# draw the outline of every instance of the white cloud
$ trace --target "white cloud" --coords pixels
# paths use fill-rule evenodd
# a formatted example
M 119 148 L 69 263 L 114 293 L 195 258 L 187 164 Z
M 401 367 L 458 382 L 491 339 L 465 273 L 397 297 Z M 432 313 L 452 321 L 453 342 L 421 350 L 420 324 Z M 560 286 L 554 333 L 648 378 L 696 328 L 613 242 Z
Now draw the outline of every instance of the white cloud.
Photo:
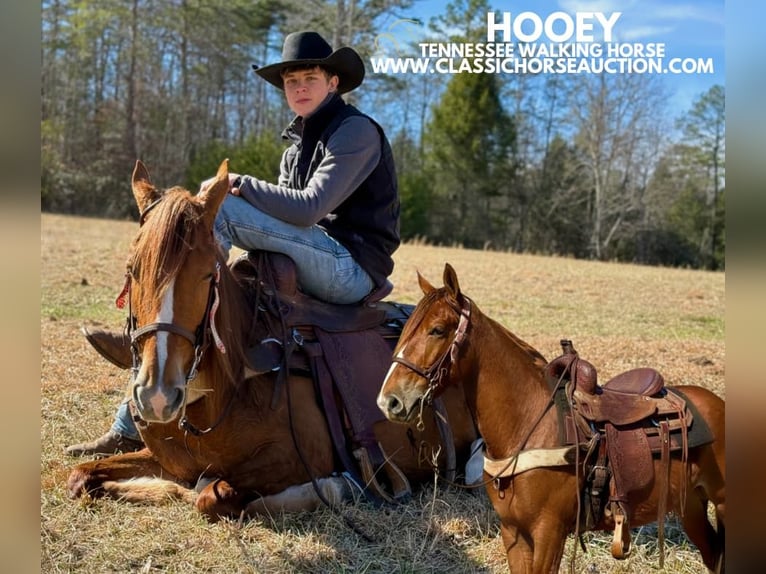
M 646 15 L 651 17 L 652 20 L 676 20 L 683 21 L 694 20 L 723 25 L 724 23 L 724 11 L 723 2 L 718 6 L 690 4 L 678 4 L 674 5 L 662 4 L 657 4 L 647 10 Z
M 566 0 L 558 0 L 557 5 L 563 10 L 569 13 L 582 12 L 622 12 L 622 16 L 614 31 L 619 41 L 639 41 L 645 39 L 655 40 L 676 31 L 679 24 L 693 21 L 719 25 L 723 31 L 724 23 L 724 6 L 722 1 L 691 3 L 670 3 L 666 1 L 648 0 Z
M 647 25 L 635 26 L 631 28 L 621 29 L 617 29 L 615 33 L 618 41 L 637 41 L 646 38 L 654 40 L 660 35 L 667 34 L 673 31 L 675 27 L 669 26 Z
M 723 2 L 705 3 L 673 3 L 653 1 L 621 0 L 559 0 L 558 5 L 563 10 L 570 13 L 581 11 L 600 12 L 617 12 L 630 13 L 632 19 L 642 19 L 645 23 L 656 22 L 667 24 L 667 21 L 682 21 L 695 20 L 724 25 L 724 7 Z

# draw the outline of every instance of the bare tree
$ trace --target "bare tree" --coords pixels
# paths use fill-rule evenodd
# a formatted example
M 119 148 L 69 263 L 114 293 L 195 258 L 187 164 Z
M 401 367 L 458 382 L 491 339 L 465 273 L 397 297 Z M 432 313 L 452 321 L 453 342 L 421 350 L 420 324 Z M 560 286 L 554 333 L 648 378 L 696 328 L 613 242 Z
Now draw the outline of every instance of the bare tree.
M 645 157 L 652 149 L 656 149 L 657 125 L 664 121 L 663 90 L 651 75 L 614 75 L 580 76 L 574 83 L 569 109 L 572 127 L 576 134 L 574 141 L 581 151 L 583 164 L 590 176 L 590 189 L 584 191 L 588 195 L 590 218 L 590 250 L 593 257 L 599 259 L 608 258 L 610 244 L 628 220 L 641 217 L 641 182 L 646 179 L 641 173 L 642 164 L 658 159 Z

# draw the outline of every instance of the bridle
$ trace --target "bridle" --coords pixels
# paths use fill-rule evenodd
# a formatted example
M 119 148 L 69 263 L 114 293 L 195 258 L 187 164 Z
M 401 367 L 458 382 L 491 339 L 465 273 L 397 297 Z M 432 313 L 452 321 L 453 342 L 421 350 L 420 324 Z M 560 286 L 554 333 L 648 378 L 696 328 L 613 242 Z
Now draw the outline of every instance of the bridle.
M 421 431 L 425 428 L 423 420 L 423 410 L 426 404 L 433 405 L 435 400 L 450 384 L 449 373 L 456 360 L 461 346 L 466 339 L 471 315 L 471 300 L 460 294 L 458 298 L 459 307 L 451 304 L 449 305 L 459 316 L 459 321 L 451 342 L 442 354 L 428 368 L 423 368 L 398 355 L 392 358 L 392 362 L 401 364 L 428 382 L 428 388 L 420 400 L 420 409 L 417 419 L 416 428 Z M 478 487 L 475 485 L 468 486 L 457 483 L 450 479 L 443 476 L 440 472 L 435 460 L 432 463 L 434 475 L 451 485 L 461 488 L 472 489 Z
M 430 403 L 449 386 L 449 372 L 456 359 L 461 345 L 466 338 L 471 312 L 471 304 L 468 298 L 463 295 L 459 296 L 460 308 L 452 307 L 459 314 L 459 321 L 452 340 L 446 350 L 427 368 L 422 368 L 401 356 L 394 356 L 392 362 L 398 363 L 406 367 L 416 374 L 424 378 L 428 383 L 428 388 L 422 399 L 422 403 Z
M 220 263 L 216 262 L 215 272 L 211 278 L 205 311 L 200 323 L 193 333 L 175 323 L 155 322 L 137 328 L 137 320 L 132 311 L 132 304 L 130 295 L 132 282 L 132 271 L 127 271 L 124 287 L 116 301 L 116 306 L 121 309 L 127 304 L 128 308 L 127 333 L 130 338 L 133 363 L 132 369 L 134 378 L 140 367 L 140 359 L 138 351 L 138 344 L 144 337 L 161 332 L 169 332 L 181 336 L 191 343 L 194 349 L 194 359 L 186 378 L 187 384 L 196 378 L 202 357 L 210 342 L 209 336 L 211 333 L 218 349 L 225 354 L 226 349 L 217 332 L 214 321 L 219 304 Z
M 397 356 L 393 357 L 392 362 L 401 364 L 428 381 L 429 387 L 421 399 L 419 420 L 417 424 L 419 429 L 422 430 L 422 412 L 425 403 L 431 404 L 435 398 L 439 396 L 450 383 L 448 376 L 451 367 L 455 361 L 461 344 L 465 341 L 471 313 L 471 304 L 469 299 L 463 295 L 459 295 L 460 308 L 450 305 L 459 315 L 459 322 L 452 341 L 443 354 L 428 368 L 424 369 L 401 357 Z M 442 476 L 434 463 L 434 474 L 450 485 L 469 490 L 486 486 L 491 483 L 495 484 L 495 488 L 499 490 L 499 480 L 509 468 L 513 467 L 516 456 L 509 458 L 504 468 L 484 481 L 471 485 L 465 485 L 454 482 Z M 545 407 L 521 442 L 520 452 L 543 417 L 553 402 L 554 395 L 563 378 L 563 373 Z M 478 428 L 474 420 L 474 425 Z
M 219 287 L 221 272 L 220 262 L 216 261 L 215 270 L 211 278 L 205 310 L 199 325 L 193 332 L 174 323 L 156 322 L 138 327 L 136 317 L 132 310 L 131 292 L 133 273 L 130 267 L 126 272 L 124 285 L 115 302 L 117 308 L 122 309 L 127 305 L 128 313 L 126 332 L 130 339 L 132 359 L 131 374 L 134 381 L 140 369 L 141 361 L 138 345 L 140 341 L 146 337 L 163 332 L 169 332 L 180 336 L 190 342 L 194 350 L 194 358 L 191 366 L 185 377 L 185 386 L 197 377 L 200 363 L 210 343 L 210 335 L 221 353 L 226 354 L 226 348 L 217 331 L 215 324 L 215 317 L 220 301 Z M 222 421 L 229 408 L 225 409 L 218 420 L 209 429 L 199 430 L 188 421 L 185 412 L 188 393 L 185 393 L 182 415 L 179 421 L 179 427 L 197 436 L 210 432 Z M 154 208 L 161 200 L 162 196 L 145 207 L 140 216 L 139 225 L 143 225 L 147 212 Z

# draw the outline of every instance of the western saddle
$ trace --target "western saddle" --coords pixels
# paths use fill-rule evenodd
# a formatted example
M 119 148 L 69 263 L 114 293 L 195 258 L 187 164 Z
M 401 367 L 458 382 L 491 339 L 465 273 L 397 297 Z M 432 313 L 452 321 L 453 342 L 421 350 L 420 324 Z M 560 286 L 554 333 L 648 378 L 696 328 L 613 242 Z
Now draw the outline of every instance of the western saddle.
M 307 296 L 298 286 L 295 263 L 286 255 L 261 251 L 245 253 L 231 265 L 232 272 L 253 299 L 253 317 L 247 346 L 249 367 L 257 373 L 279 371 L 274 396 L 276 400 L 288 372 L 297 372 L 313 378 L 324 411 L 339 463 L 363 488 L 373 501 L 393 502 L 404 500 L 412 493 L 408 480 L 385 453 L 374 435 L 374 425 L 385 418 L 376 405 L 376 395 L 390 365 L 393 349 L 414 306 L 381 300 L 391 292 L 393 285 L 387 282 L 369 295 L 360 303 L 347 305 L 330 304 Z M 434 407 L 443 416 L 433 416 L 440 432 L 448 468 L 455 468 L 455 449 L 442 403 Z M 387 481 L 387 489 L 378 479 Z
M 652 368 L 636 368 L 618 375 L 602 385 L 598 385 L 596 368 L 590 363 L 579 357 L 570 340 L 561 340 L 563 354 L 552 361 L 545 368 L 547 380 L 564 394 L 557 403 L 562 405 L 567 444 L 579 444 L 586 457 L 577 463 L 578 474 L 582 468 L 582 489 L 578 494 L 582 509 L 576 529 L 592 530 L 604 517 L 614 522 L 614 533 L 611 548 L 612 555 L 619 559 L 627 557 L 630 549 L 630 495 L 651 486 L 656 480 L 659 488 L 658 516 L 660 567 L 664 558 L 664 517 L 667 512 L 669 489 L 671 452 L 679 452 L 687 473 L 688 433 L 693 417 L 683 397 L 665 386 L 663 376 Z M 683 480 L 680 494 L 683 508 L 686 481 Z M 659 476 L 655 476 L 655 458 L 660 459 Z

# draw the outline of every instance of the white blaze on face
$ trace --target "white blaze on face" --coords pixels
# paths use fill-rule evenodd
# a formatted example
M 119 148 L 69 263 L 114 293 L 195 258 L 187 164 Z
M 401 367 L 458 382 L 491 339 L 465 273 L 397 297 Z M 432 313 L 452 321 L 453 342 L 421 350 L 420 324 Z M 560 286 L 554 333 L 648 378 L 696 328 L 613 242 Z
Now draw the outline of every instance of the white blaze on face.
M 156 332 L 156 351 L 157 371 L 159 380 L 161 381 L 168 365 L 169 351 L 169 339 L 170 333 L 166 331 L 160 330 Z M 168 286 L 163 298 L 156 322 L 169 324 L 173 323 L 174 288 L 175 278 L 173 278 Z M 150 401 L 153 410 L 158 413 L 161 413 L 167 404 L 167 399 L 164 393 L 160 392 L 156 392 L 151 396 Z
M 398 366 L 398 362 L 392 361 L 391 365 L 382 384 L 376 401 L 379 408 L 382 412 L 387 413 L 387 401 L 383 394 L 383 390 L 385 387 L 394 370 Z M 406 344 L 405 344 L 396 355 L 396 358 L 403 358 L 403 355 Z
M 173 324 L 174 287 L 175 279 L 173 277 L 164 295 L 156 321 L 159 323 Z M 158 372 L 162 373 L 165 369 L 169 354 L 168 346 L 170 333 L 166 331 L 158 331 L 156 335 Z
M 397 367 L 399 363 L 392 361 L 391 365 L 387 373 L 382 386 L 385 386 L 393 372 L 393 370 Z M 397 352 L 396 358 L 402 358 L 406 347 L 406 344 L 402 346 L 402 347 L 398 353 Z

